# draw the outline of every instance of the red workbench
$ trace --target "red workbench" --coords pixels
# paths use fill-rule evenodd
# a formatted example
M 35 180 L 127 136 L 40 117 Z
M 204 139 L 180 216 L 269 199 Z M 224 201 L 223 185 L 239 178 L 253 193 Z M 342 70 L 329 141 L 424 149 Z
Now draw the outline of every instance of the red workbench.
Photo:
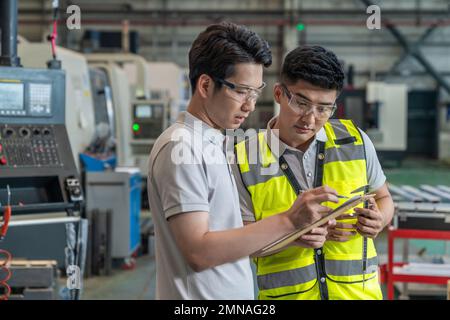
M 410 282 L 417 283 L 438 284 L 442 284 L 446 285 L 450 278 L 442 276 L 414 275 L 394 274 L 393 270 L 395 266 L 403 266 L 406 262 L 394 263 L 394 242 L 395 238 L 412 239 L 447 240 L 450 240 L 450 231 L 421 230 L 411 229 L 394 229 L 393 227 L 389 227 L 388 234 L 388 261 L 386 278 L 387 278 L 388 299 L 393 301 L 394 295 L 394 282 Z

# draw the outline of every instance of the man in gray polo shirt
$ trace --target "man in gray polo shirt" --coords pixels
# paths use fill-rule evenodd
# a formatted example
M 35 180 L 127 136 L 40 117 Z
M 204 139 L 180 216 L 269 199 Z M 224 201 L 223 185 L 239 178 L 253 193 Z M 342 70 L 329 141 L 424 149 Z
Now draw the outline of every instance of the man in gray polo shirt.
M 229 22 L 210 26 L 196 38 L 189 53 L 190 78 L 193 95 L 186 112 L 181 114 L 176 123 L 165 131 L 156 141 L 150 155 L 148 185 L 150 207 L 155 227 L 157 275 L 157 299 L 254 299 L 253 277 L 248 256 L 289 232 L 318 220 L 331 209 L 320 204 L 325 201 L 337 202 L 336 191 L 326 187 L 314 189 L 301 195 L 287 211 L 272 218 L 243 227 L 235 181 L 225 155 L 226 140 L 221 130 L 238 128 L 254 107 L 264 85 L 262 81 L 263 67 L 271 65 L 271 56 L 268 44 L 252 31 Z M 326 234 L 326 226 L 318 229 L 314 240 L 324 243 Z

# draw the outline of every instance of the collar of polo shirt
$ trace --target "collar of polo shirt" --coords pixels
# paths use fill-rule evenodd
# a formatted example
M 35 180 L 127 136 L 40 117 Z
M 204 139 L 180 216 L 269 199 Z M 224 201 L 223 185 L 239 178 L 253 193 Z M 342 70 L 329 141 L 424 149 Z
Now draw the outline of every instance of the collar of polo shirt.
M 272 128 L 276 121 L 278 117 L 276 115 L 268 122 L 265 134 L 265 138 L 270 148 L 272 153 L 278 158 L 284 154 L 286 150 L 290 150 L 296 152 L 301 151 L 290 146 L 283 142 Z M 325 142 L 328 140 L 323 126 L 317 133 L 314 138 L 314 141 L 311 143 L 310 147 L 317 143 L 317 140 Z M 275 144 L 274 141 L 278 141 L 278 148 Z
M 177 119 L 177 122 L 183 123 L 188 126 L 192 128 L 195 132 L 200 134 L 206 140 L 216 145 L 221 145 L 224 143 L 225 135 L 221 131 L 210 126 L 190 113 L 186 111 L 180 113 Z

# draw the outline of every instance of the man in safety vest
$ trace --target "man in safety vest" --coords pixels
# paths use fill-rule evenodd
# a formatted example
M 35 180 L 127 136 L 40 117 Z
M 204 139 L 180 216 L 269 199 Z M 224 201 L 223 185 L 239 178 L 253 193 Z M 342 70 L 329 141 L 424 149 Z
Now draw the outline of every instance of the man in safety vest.
M 378 260 L 373 240 L 393 218 L 394 206 L 374 146 L 366 134 L 355 125 L 352 120 L 330 119 L 336 108 L 336 100 L 343 86 L 344 74 L 342 67 L 334 53 L 320 46 L 301 46 L 290 52 L 285 58 L 278 83 L 274 87 L 274 98 L 280 106 L 280 114 L 269 121 L 266 130 L 235 145 L 237 163 L 233 169 L 237 181 L 243 218 L 246 223 L 251 223 L 283 212 L 291 206 L 301 191 L 324 185 L 334 188 L 342 198 L 339 203 L 326 202 L 327 206 L 334 208 L 353 196 L 369 192 L 375 194 L 375 198 L 341 216 L 335 225 L 328 228 L 327 241 L 323 245 L 319 240 L 324 228 L 314 230 L 297 241 L 274 254 L 262 257 L 254 257 L 260 299 L 382 299 L 378 276 Z

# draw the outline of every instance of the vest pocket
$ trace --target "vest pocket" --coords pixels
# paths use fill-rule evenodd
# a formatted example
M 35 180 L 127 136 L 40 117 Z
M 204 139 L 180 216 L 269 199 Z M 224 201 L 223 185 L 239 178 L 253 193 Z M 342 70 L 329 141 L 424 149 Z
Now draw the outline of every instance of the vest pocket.
M 382 295 L 378 277 L 378 260 L 376 256 L 368 260 L 367 270 L 365 275 L 363 275 L 362 264 L 362 260 L 325 260 L 325 270 L 329 295 L 330 300 L 338 300 L 345 299 L 354 300 L 359 299 L 363 300 L 382 299 Z
M 304 283 L 291 286 L 276 288 L 265 290 L 260 290 L 258 298 L 260 300 L 320 300 L 320 293 L 318 289 L 317 283 L 317 279 Z
M 383 297 L 379 283 L 379 279 L 377 273 L 370 275 L 366 275 L 366 280 L 363 285 L 363 281 L 355 282 L 339 282 L 332 280 L 327 276 L 328 279 L 327 284 L 329 295 L 329 300 L 382 300 Z
M 334 189 L 341 195 L 346 196 L 350 198 L 354 197 L 354 196 L 362 194 L 362 192 L 355 194 L 351 194 L 352 191 L 360 187 L 361 187 L 361 179 L 354 179 L 332 180 L 328 177 L 324 179 L 323 184 L 328 186 Z M 349 199 L 339 199 L 339 203 L 327 202 L 323 204 L 333 209 L 341 205 Z M 354 211 L 354 209 L 351 209 L 346 212 L 346 214 L 352 214 Z M 353 174 L 349 171 L 346 176 L 350 176 Z M 356 207 L 362 207 L 362 204 L 361 204 Z

